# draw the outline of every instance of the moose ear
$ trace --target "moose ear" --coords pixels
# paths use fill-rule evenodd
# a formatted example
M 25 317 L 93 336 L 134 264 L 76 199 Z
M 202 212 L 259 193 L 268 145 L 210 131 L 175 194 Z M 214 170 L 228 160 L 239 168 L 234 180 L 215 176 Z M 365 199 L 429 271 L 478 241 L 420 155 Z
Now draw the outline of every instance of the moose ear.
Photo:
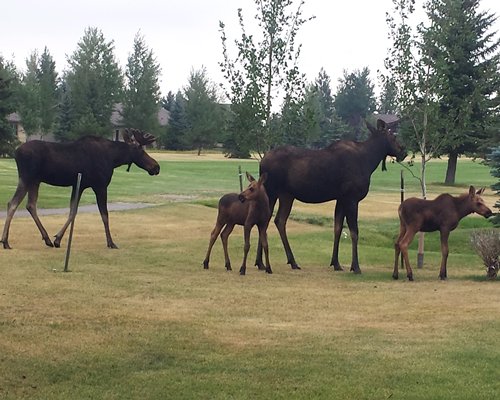
M 476 195 L 482 195 L 484 193 L 485 189 L 485 187 L 482 188 L 477 191 L 476 190 Z
M 382 119 L 378 119 L 377 122 L 377 130 L 382 131 L 387 129 L 387 125 Z
M 368 129 L 372 134 L 376 133 L 377 130 L 376 129 L 370 122 L 366 121 L 366 126 Z
M 249 182 L 254 182 L 255 180 L 255 179 L 247 170 L 246 175 Z
M 471 185 L 469 188 L 469 196 L 473 197 L 474 196 L 476 192 L 474 186 Z
M 266 173 L 265 171 L 264 173 L 260 175 L 259 180 L 260 183 L 263 184 L 266 182 L 268 175 L 267 171 Z

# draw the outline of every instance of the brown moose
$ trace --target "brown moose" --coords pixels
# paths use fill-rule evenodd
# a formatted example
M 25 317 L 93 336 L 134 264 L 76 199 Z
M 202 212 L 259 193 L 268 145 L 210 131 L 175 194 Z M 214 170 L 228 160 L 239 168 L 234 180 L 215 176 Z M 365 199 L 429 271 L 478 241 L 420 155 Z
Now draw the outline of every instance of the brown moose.
M 287 237 L 286 225 L 295 199 L 305 203 L 320 203 L 336 200 L 334 219 L 334 246 L 330 264 L 336 270 L 342 270 L 338 255 L 341 235 L 345 218 L 350 231 L 352 252 L 351 272 L 361 273 L 358 258 L 358 210 L 359 202 L 364 199 L 369 190 L 371 175 L 380 163 L 389 155 L 400 161 L 406 157 L 406 151 L 384 121 L 379 119 L 376 128 L 367 122 L 367 126 L 371 133 L 370 137 L 364 142 L 356 142 L 340 140 L 323 149 L 316 150 L 287 146 L 279 147 L 269 151 L 261 161 L 260 172 L 269 174 L 265 186 L 269 197 L 271 213 L 279 199 L 279 206 L 274 220 L 281 238 L 287 258 L 287 263 L 294 269 L 300 269 L 295 259 Z M 262 269 L 262 250 L 257 249 L 256 265 Z
M 155 142 L 155 137 L 149 133 L 134 129 L 128 129 L 124 135 L 125 142 L 113 141 L 99 137 L 91 136 L 85 136 L 75 141 L 62 143 L 54 143 L 35 140 L 24 143 L 16 150 L 15 157 L 19 178 L 17 188 L 7 207 L 7 216 L 1 239 L 4 249 L 11 249 L 8 240 L 10 224 L 17 208 L 27 193 L 28 197 L 26 207 L 36 224 L 46 245 L 52 247 L 59 247 L 63 236 L 74 216 L 72 209 L 65 224 L 56 235 L 53 244 L 49 237 L 37 214 L 37 202 L 40 183 L 44 183 L 55 186 L 72 186 L 72 199 L 80 200 L 83 191 L 87 188 L 92 188 L 95 194 L 97 203 L 105 229 L 107 244 L 108 248 L 117 248 L 111 237 L 107 205 L 107 188 L 111 180 L 115 167 L 128 164 L 129 170 L 132 163 L 147 171 L 151 175 L 159 175 L 160 165 L 144 151 L 142 146 Z M 78 173 L 83 173 L 79 193 L 75 193 Z
M 409 198 L 401 204 L 398 211 L 400 220 L 400 232 L 395 244 L 395 257 L 393 279 L 398 279 L 398 272 L 399 256 L 402 252 L 408 279 L 413 282 L 413 273 L 409 262 L 408 247 L 417 232 L 429 232 L 440 231 L 442 257 L 439 278 L 444 281 L 447 277 L 448 239 L 450 232 L 456 228 L 460 220 L 466 216 L 475 212 L 487 218 L 493 214 L 480 196 L 484 191 L 484 187 L 476 192 L 473 186 L 470 186 L 468 193 L 458 196 L 453 196 L 449 194 L 442 194 L 433 200 L 427 200 L 416 198 Z
M 264 185 L 267 178 L 267 174 L 262 174 L 257 182 L 247 171 L 246 175 L 250 183 L 246 190 L 243 191 L 239 194 L 235 193 L 229 193 L 220 198 L 218 208 L 218 214 L 215 226 L 211 233 L 210 241 L 205 259 L 203 263 L 205 269 L 209 269 L 209 261 L 211 250 L 217 238 L 220 234 L 223 246 L 225 259 L 225 266 L 228 271 L 232 270 L 228 252 L 228 238 L 233 230 L 235 225 L 244 225 L 244 256 L 240 271 L 240 275 L 245 275 L 246 271 L 246 264 L 248 252 L 250 248 L 250 233 L 254 225 L 257 225 L 259 232 L 259 243 L 264 250 L 266 262 L 265 271 L 270 274 L 272 273 L 269 258 L 267 235 L 267 230 L 271 214 L 268 197 Z

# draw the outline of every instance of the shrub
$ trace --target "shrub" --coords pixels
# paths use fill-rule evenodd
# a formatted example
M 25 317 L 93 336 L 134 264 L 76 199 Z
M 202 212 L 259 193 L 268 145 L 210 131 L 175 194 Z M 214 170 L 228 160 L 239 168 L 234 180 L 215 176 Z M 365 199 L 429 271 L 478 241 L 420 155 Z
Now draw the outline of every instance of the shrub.
M 487 277 L 491 279 L 495 279 L 500 268 L 500 262 L 499 258 L 500 254 L 500 229 L 487 229 L 485 230 L 476 230 L 471 233 L 471 243 L 473 248 L 482 259 L 487 271 Z

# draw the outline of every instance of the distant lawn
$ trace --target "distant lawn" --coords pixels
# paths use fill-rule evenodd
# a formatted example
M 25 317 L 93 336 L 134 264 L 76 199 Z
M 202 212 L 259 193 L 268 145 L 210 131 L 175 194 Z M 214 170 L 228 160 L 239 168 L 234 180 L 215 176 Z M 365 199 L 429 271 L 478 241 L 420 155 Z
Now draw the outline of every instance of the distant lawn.
M 116 169 L 109 190 L 109 201 L 134 201 L 162 203 L 176 199 L 176 195 L 194 198 L 216 198 L 225 193 L 239 191 L 238 167 L 253 174 L 258 175 L 258 162 L 254 160 L 243 160 L 225 159 L 221 157 L 197 156 L 193 154 L 173 153 L 152 153 L 153 157 L 158 157 L 161 168 L 160 176 L 151 177 L 144 171 L 134 165 L 127 174 L 125 166 Z M 494 181 L 486 165 L 467 159 L 461 159 L 458 164 L 456 186 L 443 186 L 446 163 L 440 160 L 428 162 L 427 177 L 429 198 L 443 192 L 460 193 L 466 191 L 470 184 L 489 187 Z M 382 172 L 380 166 L 372 176 L 370 195 L 379 193 L 394 194 L 394 198 L 399 200 L 401 166 L 389 163 L 387 172 Z M 0 210 L 5 210 L 7 203 L 12 196 L 17 185 L 17 173 L 15 162 L 9 159 L 0 159 Z M 65 207 L 69 204 L 70 188 L 56 188 L 42 184 L 40 189 L 39 208 L 54 208 Z M 419 182 L 404 168 L 406 196 L 420 196 Z M 82 205 L 95 202 L 92 191 L 87 190 L 82 199 Z M 410 169 L 418 176 L 419 166 L 416 162 Z M 243 181 L 245 187 L 247 182 Z

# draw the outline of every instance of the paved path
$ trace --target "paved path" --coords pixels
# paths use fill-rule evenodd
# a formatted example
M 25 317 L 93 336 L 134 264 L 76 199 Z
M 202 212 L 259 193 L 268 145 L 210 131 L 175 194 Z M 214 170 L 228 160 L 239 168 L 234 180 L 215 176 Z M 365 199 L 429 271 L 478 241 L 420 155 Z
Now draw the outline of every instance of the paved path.
M 108 211 L 119 211 L 126 210 L 139 209 L 146 208 L 154 206 L 154 204 L 146 203 L 133 203 L 117 202 L 115 203 L 108 203 Z M 69 208 L 56 208 L 52 209 L 38 209 L 38 215 L 65 215 L 69 214 Z M 90 205 L 83 205 L 78 207 L 78 213 L 98 213 L 98 208 L 96 204 L 92 204 Z M 29 212 L 24 208 L 18 208 L 15 214 L 15 217 L 23 217 L 30 216 Z M 0 211 L 0 218 L 6 218 L 6 211 Z

